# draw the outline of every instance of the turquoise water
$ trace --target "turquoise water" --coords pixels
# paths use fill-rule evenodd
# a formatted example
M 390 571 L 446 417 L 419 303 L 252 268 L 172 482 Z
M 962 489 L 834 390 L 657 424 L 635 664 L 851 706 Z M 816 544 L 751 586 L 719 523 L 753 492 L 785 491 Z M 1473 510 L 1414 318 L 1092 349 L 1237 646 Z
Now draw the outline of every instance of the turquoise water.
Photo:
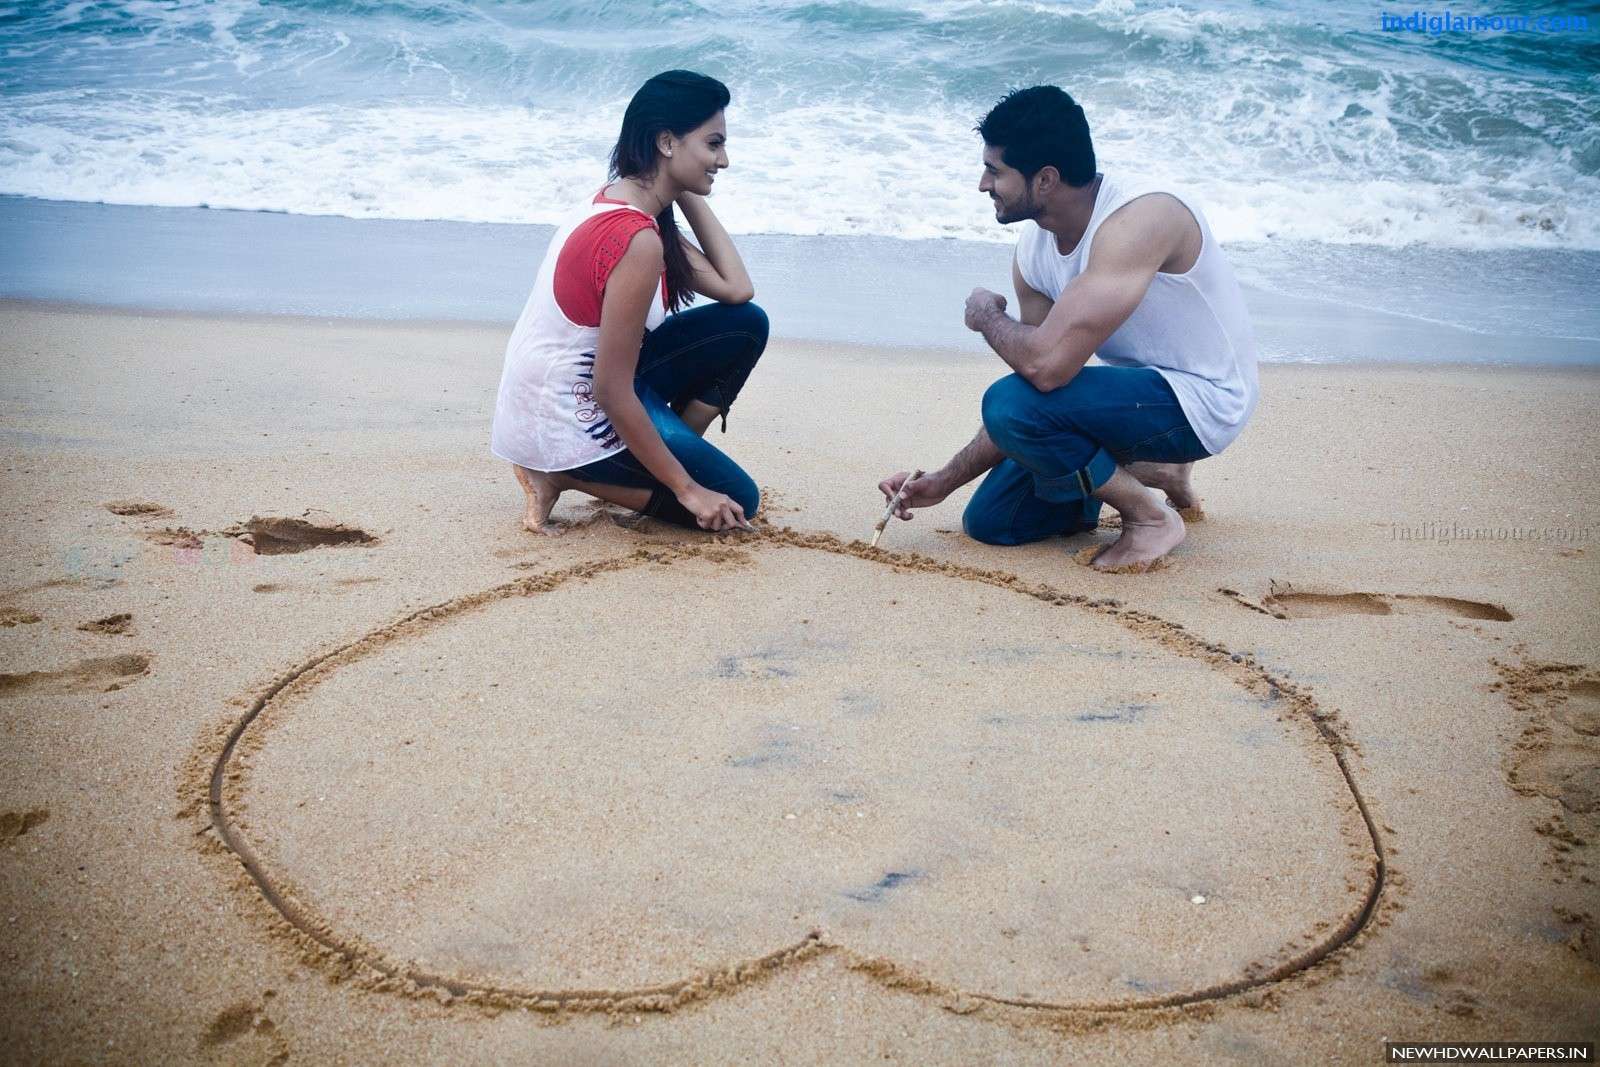
M 1290 3 L 990 0 L 866 0 L 800 3 L 777 0 L 603 0 L 598 3 L 406 0 L 0 0 L 0 193 L 50 199 L 175 206 L 194 205 L 368 218 L 550 223 L 598 180 L 627 95 L 650 73 L 677 65 L 704 70 L 729 82 L 732 169 L 719 185 L 717 207 L 735 232 L 1009 241 L 976 189 L 978 146 L 972 123 L 1008 87 L 1046 81 L 1063 85 L 1085 105 L 1104 169 L 1166 179 L 1195 192 L 1224 241 L 1494 249 L 1600 250 L 1600 11 L 1588 32 L 1429 34 L 1383 32 L 1379 13 L 1407 14 L 1417 7 L 1330 0 Z M 1451 3 L 1452 14 L 1504 12 L 1493 5 Z

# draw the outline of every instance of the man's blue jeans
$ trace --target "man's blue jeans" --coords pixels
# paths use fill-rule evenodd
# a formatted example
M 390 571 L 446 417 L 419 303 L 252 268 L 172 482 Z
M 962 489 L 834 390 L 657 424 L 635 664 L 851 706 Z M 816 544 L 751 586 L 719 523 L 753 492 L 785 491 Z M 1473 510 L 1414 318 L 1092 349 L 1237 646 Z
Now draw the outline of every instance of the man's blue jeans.
M 1098 524 L 1100 501 L 1090 495 L 1110 478 L 1118 464 L 1139 461 L 1183 463 L 1209 456 L 1192 430 L 1170 386 L 1154 368 L 1084 367 L 1066 386 L 1042 393 L 1015 373 L 999 380 L 986 391 L 982 404 L 983 426 L 1006 458 L 988 474 L 966 508 L 962 523 L 968 535 L 987 544 L 1015 545 L 1092 529 Z
M 750 476 L 729 457 L 686 425 L 678 413 L 690 400 L 699 400 L 721 411 L 725 423 L 727 413 L 764 350 L 770 328 L 765 312 L 752 302 L 737 305 L 713 304 L 671 315 L 644 337 L 635 376 L 635 391 L 667 448 L 699 485 L 728 496 L 740 504 L 747 518 L 755 517 L 760 503 L 760 491 Z M 627 449 L 565 473 L 580 481 L 651 489 L 651 497 L 642 514 L 697 530 L 697 519 Z

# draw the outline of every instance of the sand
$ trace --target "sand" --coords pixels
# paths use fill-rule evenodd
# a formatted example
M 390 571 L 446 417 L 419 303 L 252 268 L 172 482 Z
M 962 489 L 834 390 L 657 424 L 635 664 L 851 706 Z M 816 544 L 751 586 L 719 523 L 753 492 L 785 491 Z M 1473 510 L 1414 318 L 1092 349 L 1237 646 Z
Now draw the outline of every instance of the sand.
M 503 328 L 131 314 L 0 304 L 6 359 L 4 558 L 0 565 L 0 1033 L 6 1062 L 834 1062 L 1377 1061 L 1383 1040 L 1596 1039 L 1600 1014 L 1600 805 L 1595 460 L 1600 377 L 1591 371 L 1444 367 L 1267 366 L 1259 420 L 1230 452 L 1196 467 L 1206 518 L 1163 569 L 1111 576 L 1073 562 L 1118 531 L 1005 550 L 960 535 L 960 495 L 865 546 L 883 506 L 875 482 L 894 469 L 936 465 L 968 438 L 995 361 L 946 353 L 780 343 L 768 353 L 719 442 L 769 490 L 760 531 L 718 538 L 629 523 L 567 497 L 563 538 L 526 534 L 515 481 L 484 447 Z

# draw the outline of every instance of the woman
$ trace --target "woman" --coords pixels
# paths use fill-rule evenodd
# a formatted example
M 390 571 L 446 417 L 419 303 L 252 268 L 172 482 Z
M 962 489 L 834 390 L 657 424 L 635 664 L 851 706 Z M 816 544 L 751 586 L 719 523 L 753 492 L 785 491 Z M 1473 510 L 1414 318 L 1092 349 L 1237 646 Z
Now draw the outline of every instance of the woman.
M 492 431 L 491 451 L 511 463 L 527 498 L 524 525 L 533 532 L 556 534 L 549 514 L 562 491 L 575 490 L 678 525 L 717 531 L 746 526 L 759 507 L 759 491 L 749 475 L 701 436 L 716 415 L 724 419 L 765 346 L 767 317 L 752 301 L 753 285 L 728 235 L 705 201 L 719 172 L 728 166 L 724 114 L 730 93 L 722 83 L 698 73 L 675 70 L 653 76 L 633 95 L 609 164 L 612 180 L 557 230 L 507 348 Z M 673 207 L 680 207 L 701 247 L 681 237 Z M 717 303 L 681 312 L 697 292 Z

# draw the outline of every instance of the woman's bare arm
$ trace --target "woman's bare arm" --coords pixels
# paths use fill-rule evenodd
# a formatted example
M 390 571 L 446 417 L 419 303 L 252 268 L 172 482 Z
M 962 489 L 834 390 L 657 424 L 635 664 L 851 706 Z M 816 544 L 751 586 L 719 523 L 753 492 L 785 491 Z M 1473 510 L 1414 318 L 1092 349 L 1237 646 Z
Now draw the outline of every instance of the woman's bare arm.
M 754 296 L 753 284 L 732 240 L 703 197 L 693 193 L 684 192 L 676 200 L 701 247 L 685 241 L 684 246 L 694 273 L 694 290 L 721 303 L 736 304 L 749 302 Z
M 609 277 L 604 294 L 594 370 L 594 397 L 626 446 L 652 476 L 666 486 L 706 529 L 718 530 L 747 525 L 741 506 L 730 498 L 697 484 L 667 447 L 635 392 L 634 379 L 646 322 L 652 301 L 658 298 L 663 259 L 662 241 L 654 229 L 639 230 Z

